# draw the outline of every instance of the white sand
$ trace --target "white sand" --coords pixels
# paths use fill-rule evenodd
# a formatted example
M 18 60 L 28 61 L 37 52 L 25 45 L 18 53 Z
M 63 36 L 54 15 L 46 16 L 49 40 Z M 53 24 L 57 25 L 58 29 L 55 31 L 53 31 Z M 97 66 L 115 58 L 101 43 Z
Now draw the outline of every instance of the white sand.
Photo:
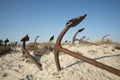
M 63 53 L 61 54 L 60 55 L 60 62 L 62 69 L 62 70 L 58 72 L 55 64 L 53 51 L 51 52 L 42 56 L 39 61 L 40 62 L 42 63 L 43 71 L 41 71 L 37 68 L 35 64 L 28 61 L 26 60 L 29 60 L 22 57 L 21 49 L 19 47 L 16 52 L 12 52 L 8 54 L 4 55 L 0 57 L 0 80 L 120 80 L 120 77 L 107 71 L 101 69 L 92 65 L 77 59 L 68 55 Z M 109 45 L 103 45 L 99 46 L 91 45 L 92 46 L 82 45 L 72 46 L 68 45 L 64 45 L 63 47 L 75 52 L 80 53 L 78 52 L 82 52 L 82 56 L 83 55 L 90 58 L 95 59 L 100 62 L 118 69 L 120 70 L 120 50 L 114 49 L 114 47 Z

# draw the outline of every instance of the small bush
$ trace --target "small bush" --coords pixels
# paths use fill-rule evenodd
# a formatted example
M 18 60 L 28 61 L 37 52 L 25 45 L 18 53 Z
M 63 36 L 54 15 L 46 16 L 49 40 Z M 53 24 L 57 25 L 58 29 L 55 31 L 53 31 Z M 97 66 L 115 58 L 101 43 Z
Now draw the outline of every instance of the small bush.
M 115 49 L 120 50 L 120 46 L 114 46 Z
M 11 49 L 9 47 L 5 48 L 4 46 L 0 46 L 0 55 L 4 54 L 8 52 L 10 52 Z
M 105 39 L 102 41 L 99 40 L 95 41 L 95 43 L 100 44 L 116 44 L 117 42 L 112 41 L 114 40 L 109 39 Z
M 26 46 L 27 50 L 32 51 L 37 50 L 38 49 L 37 44 L 33 43 L 30 43 Z
M 55 45 L 49 42 L 43 42 L 45 43 L 40 43 L 38 46 L 39 49 L 34 51 L 34 53 L 41 56 L 45 54 L 47 54 L 52 51 L 53 51 L 53 46 Z
M 28 51 L 33 51 L 35 55 L 43 56 L 41 55 L 46 54 L 47 54 L 52 51 L 53 51 L 53 46 L 55 45 L 50 42 L 45 42 L 43 43 L 29 43 L 26 47 Z

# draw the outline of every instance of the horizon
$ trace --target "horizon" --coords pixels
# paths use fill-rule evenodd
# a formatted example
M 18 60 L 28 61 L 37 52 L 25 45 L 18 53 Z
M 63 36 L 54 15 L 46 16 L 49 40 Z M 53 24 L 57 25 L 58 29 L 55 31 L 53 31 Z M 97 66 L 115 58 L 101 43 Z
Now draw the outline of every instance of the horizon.
M 54 36 L 54 42 L 56 42 L 56 40 L 60 33 L 65 27 L 67 21 L 73 18 L 74 18 L 87 14 L 86 18 L 79 24 L 75 27 L 70 29 L 65 35 L 63 38 L 62 42 L 67 41 L 65 40 L 71 41 L 75 33 L 80 29 L 85 27 L 85 30 L 78 34 L 77 37 L 77 38 L 81 38 L 82 36 L 86 36 L 85 41 L 88 37 L 90 42 L 95 42 L 93 41 L 101 40 L 101 38 L 107 34 L 111 34 L 106 38 L 108 38 L 116 42 L 120 43 L 120 38 L 119 33 L 120 27 L 120 9 L 119 11 L 120 5 L 120 1 L 118 0 L 109 0 L 111 1 L 106 0 L 98 1 L 94 0 L 90 1 L 86 0 L 77 0 L 73 1 L 65 0 L 67 1 L 61 0 L 62 1 L 50 0 L 52 1 L 46 0 L 42 1 L 36 0 L 37 1 L 31 0 L 6 0 L 0 0 L 0 18 L 0 29 L 1 27 L 0 35 L 0 39 L 4 40 L 7 38 L 8 38 L 10 42 L 19 42 L 20 44 L 20 41 L 24 36 L 28 34 L 30 38 L 30 40 L 26 42 L 34 42 L 35 38 L 39 35 L 37 42 L 45 42 L 49 41 L 50 38 L 53 34 Z

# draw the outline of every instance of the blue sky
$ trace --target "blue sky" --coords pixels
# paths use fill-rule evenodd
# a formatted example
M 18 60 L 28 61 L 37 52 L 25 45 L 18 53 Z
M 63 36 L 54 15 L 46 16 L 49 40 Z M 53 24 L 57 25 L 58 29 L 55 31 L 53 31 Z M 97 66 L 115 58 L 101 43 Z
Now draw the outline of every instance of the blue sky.
M 30 37 L 30 42 L 33 42 L 36 36 L 38 35 L 40 36 L 37 42 L 44 42 L 48 41 L 51 36 L 54 35 L 55 37 L 54 42 L 55 42 L 59 34 L 63 29 L 64 28 L 66 23 L 69 19 L 73 18 L 86 14 L 88 14 L 86 18 L 82 21 L 82 23 L 73 28 L 70 29 L 64 37 L 63 40 L 64 41 L 66 40 L 71 41 L 73 36 L 78 30 L 79 29 L 85 27 L 85 30 L 79 34 L 78 33 L 77 38 L 82 38 L 80 37 L 85 36 L 91 39 L 88 41 L 93 41 L 100 40 L 103 36 L 107 34 L 111 34 L 111 35 L 107 37 L 109 38 L 120 43 L 120 34 L 119 36 L 120 28 L 120 0 L 0 0 L 0 39 L 6 40 L 4 39 L 8 38 L 11 42 L 13 41 L 17 41 L 19 42 L 21 38 L 25 36 L 27 33 Z

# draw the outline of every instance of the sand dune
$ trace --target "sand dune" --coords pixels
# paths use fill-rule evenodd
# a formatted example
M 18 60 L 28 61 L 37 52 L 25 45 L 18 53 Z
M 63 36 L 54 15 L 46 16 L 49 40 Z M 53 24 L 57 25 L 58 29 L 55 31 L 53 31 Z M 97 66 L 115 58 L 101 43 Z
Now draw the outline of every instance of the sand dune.
M 107 71 L 103 70 L 92 65 L 77 59 L 66 54 L 62 53 L 60 53 L 60 61 L 62 69 L 61 71 L 57 71 L 57 70 L 54 59 L 54 53 L 52 52 L 48 53 L 50 54 L 45 54 L 41 57 L 32 55 L 41 63 L 42 63 L 43 71 L 41 71 L 37 68 L 35 64 L 31 62 L 27 57 L 27 59 L 22 56 L 21 48 L 17 48 L 17 50 L 12 52 L 5 55 L 0 56 L 0 80 L 120 80 L 120 77 Z M 72 46 L 67 44 L 63 46 L 63 47 L 75 52 L 78 54 L 80 53 L 78 52 L 82 52 L 82 56 L 83 55 L 97 61 L 105 64 L 111 66 L 120 70 L 120 49 L 116 49 L 115 50 L 114 45 L 105 44 L 101 45 L 90 45 L 92 46 L 84 45 L 80 45 Z

